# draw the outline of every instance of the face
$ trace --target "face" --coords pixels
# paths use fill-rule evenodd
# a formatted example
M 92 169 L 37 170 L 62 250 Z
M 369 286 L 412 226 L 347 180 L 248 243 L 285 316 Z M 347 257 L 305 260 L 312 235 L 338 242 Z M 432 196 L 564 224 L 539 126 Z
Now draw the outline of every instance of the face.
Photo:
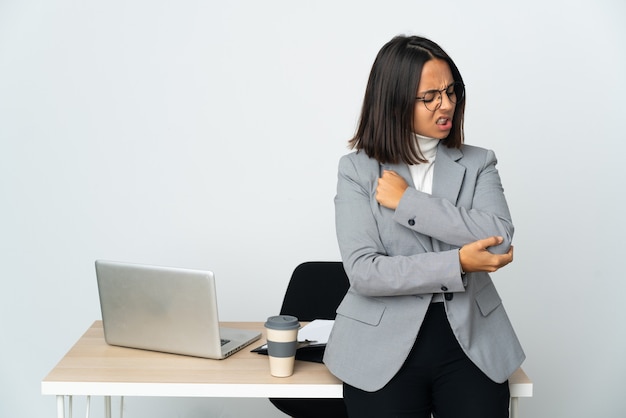
M 439 139 L 443 139 L 448 136 L 452 128 L 452 120 L 455 110 L 456 104 L 450 101 L 446 92 L 441 92 L 441 104 L 439 108 L 434 111 L 429 110 L 423 101 L 416 100 L 414 109 L 413 124 L 413 130 L 416 134 Z M 416 97 L 422 98 L 429 92 L 444 90 L 454 82 L 450 67 L 446 61 L 439 59 L 431 59 L 424 64 L 417 92 Z M 427 103 L 429 107 L 434 108 L 439 101 L 439 93 L 434 93 L 434 101 Z

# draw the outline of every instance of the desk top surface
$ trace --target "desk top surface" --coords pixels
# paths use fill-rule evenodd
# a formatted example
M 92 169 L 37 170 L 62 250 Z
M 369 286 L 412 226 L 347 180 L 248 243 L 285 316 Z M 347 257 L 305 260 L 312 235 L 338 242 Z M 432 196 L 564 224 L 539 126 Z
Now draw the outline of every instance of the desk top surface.
M 105 342 L 101 320 L 95 322 L 42 381 L 42 393 L 50 395 L 156 396 L 206 396 L 229 397 L 342 397 L 342 383 L 331 374 L 323 364 L 296 360 L 293 376 L 281 378 L 270 376 L 268 357 L 250 351 L 265 342 L 265 331 L 262 322 L 223 322 L 222 326 L 234 328 L 256 329 L 262 332 L 262 338 L 222 361 L 113 346 Z M 532 383 L 520 368 L 510 379 L 511 396 L 532 396 Z
M 164 391 L 175 397 L 180 389 L 186 396 L 193 396 L 194 390 L 199 392 L 197 396 L 243 396 L 241 390 L 262 389 L 263 394 L 245 396 L 271 396 L 274 391 L 290 396 L 297 396 L 284 393 L 286 386 L 292 387 L 287 392 L 314 387 L 322 387 L 325 396 L 336 397 L 341 391 L 341 382 L 331 374 L 323 364 L 296 360 L 293 376 L 281 378 L 270 376 L 268 356 L 250 352 L 254 348 L 266 342 L 263 322 L 223 322 L 222 326 L 234 328 L 256 329 L 262 332 L 261 338 L 226 359 L 216 360 L 113 346 L 105 342 L 101 320 L 95 322 L 42 381 L 42 394 L 124 395 L 147 396 L 153 395 L 164 396 Z

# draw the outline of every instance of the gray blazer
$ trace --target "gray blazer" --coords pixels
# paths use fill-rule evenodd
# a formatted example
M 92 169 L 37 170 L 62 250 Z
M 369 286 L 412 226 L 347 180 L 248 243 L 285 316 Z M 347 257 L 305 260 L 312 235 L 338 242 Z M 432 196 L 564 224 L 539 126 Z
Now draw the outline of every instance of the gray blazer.
M 459 150 L 439 145 L 435 162 L 432 195 L 416 191 L 408 167 L 403 164 L 382 166 L 362 152 L 352 153 L 340 158 L 337 191 L 335 201 L 337 235 L 343 263 L 351 284 L 349 291 L 338 308 L 335 323 L 325 351 L 324 361 L 332 373 L 344 382 L 366 391 L 375 391 L 383 387 L 400 369 L 415 341 L 422 322 L 434 294 L 453 292 L 453 299 L 444 301 L 448 319 L 452 329 L 465 353 L 488 377 L 497 382 L 504 382 L 521 365 L 525 356 L 490 277 L 487 273 L 469 273 L 462 276 L 458 253 L 459 247 L 476 240 L 496 235 L 504 238 L 503 244 L 489 249 L 495 253 L 505 253 L 511 245 L 514 230 L 496 166 L 497 160 L 492 151 L 466 145 Z M 379 205 L 375 198 L 377 182 L 383 168 L 396 171 L 410 184 L 395 211 Z

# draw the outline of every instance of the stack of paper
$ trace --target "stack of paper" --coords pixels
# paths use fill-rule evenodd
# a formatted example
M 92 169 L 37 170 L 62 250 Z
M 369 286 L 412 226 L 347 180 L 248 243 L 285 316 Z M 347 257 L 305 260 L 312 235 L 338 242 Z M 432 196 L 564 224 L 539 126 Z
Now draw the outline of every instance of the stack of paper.
M 300 329 L 298 333 L 298 342 L 308 342 L 310 346 L 326 345 L 335 320 L 330 320 L 316 319 Z

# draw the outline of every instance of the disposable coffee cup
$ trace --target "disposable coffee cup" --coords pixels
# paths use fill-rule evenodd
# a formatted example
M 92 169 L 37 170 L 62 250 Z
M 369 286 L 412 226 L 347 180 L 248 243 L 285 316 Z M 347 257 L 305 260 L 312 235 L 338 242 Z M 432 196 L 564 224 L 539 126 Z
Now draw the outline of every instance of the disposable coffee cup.
M 293 374 L 294 365 L 297 346 L 297 337 L 300 324 L 296 317 L 287 315 L 272 316 L 268 318 L 265 324 L 267 339 L 268 354 L 271 374 L 276 377 L 287 377 Z

